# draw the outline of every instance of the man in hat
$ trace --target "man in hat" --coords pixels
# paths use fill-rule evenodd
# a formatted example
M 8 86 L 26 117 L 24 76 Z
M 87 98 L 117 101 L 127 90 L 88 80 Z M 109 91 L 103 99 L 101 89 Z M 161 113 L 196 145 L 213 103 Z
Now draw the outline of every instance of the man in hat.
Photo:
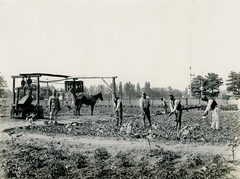
M 209 98 L 205 95 L 203 95 L 201 99 L 203 100 L 201 101 L 205 101 L 207 102 L 207 106 L 203 114 L 203 118 L 204 118 L 208 115 L 209 111 L 212 111 L 212 121 L 211 128 L 214 129 L 218 130 L 219 128 L 219 118 L 220 110 L 217 103 L 213 98 Z
M 117 127 L 120 123 L 120 126 L 122 125 L 123 113 L 123 107 L 122 100 L 118 97 L 117 97 L 116 93 L 112 93 L 114 94 L 114 105 L 115 109 L 114 110 L 114 114 L 116 113 L 117 124 L 116 125 Z M 120 122 L 119 121 L 120 118 Z
M 175 118 L 177 119 L 175 119 L 177 132 L 179 132 L 181 128 L 181 122 L 182 112 L 181 105 L 181 101 L 177 99 L 175 99 L 173 95 L 169 95 L 170 103 L 169 101 L 170 111 L 171 109 L 170 115 L 173 114 L 175 114 Z
M 142 97 L 140 99 L 139 103 L 141 111 L 141 113 L 143 117 L 143 123 L 144 127 L 146 126 L 145 123 L 145 118 L 147 118 L 149 123 L 149 127 L 151 127 L 152 126 L 150 112 L 150 108 L 149 110 L 150 106 L 150 100 L 148 96 L 147 97 L 145 91 L 142 95 Z
M 48 106 L 50 111 L 50 123 L 55 123 L 56 121 L 55 122 L 55 117 L 60 110 L 60 102 L 57 94 L 57 90 L 55 88 L 53 91 L 52 97 L 51 95 L 48 102 Z

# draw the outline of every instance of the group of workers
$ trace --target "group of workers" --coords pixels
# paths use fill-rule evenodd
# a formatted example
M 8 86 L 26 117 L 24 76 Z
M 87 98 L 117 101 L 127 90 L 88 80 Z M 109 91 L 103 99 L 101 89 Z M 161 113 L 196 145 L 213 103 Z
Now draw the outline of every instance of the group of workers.
M 178 132 L 181 128 L 182 108 L 180 99 L 175 99 L 173 95 L 169 95 L 169 103 L 165 100 L 166 99 L 160 98 L 162 102 L 162 108 L 164 109 L 164 113 L 167 114 L 168 112 L 168 104 L 171 112 L 167 115 L 170 116 L 173 114 L 175 115 L 176 128 Z M 207 102 L 207 106 L 202 116 L 202 118 L 204 118 L 208 115 L 211 110 L 212 112 L 212 120 L 211 129 L 215 129 L 218 130 L 219 128 L 219 114 L 220 110 L 216 101 L 212 98 L 210 98 L 205 95 L 203 95 L 201 99 L 202 100 L 206 102 Z M 151 117 L 150 112 L 150 102 L 149 95 L 148 97 L 144 91 L 139 101 L 139 106 L 140 106 L 143 123 L 144 127 L 146 127 L 146 123 L 145 120 L 147 117 L 150 128 L 152 125 Z M 120 127 L 121 126 L 123 119 L 123 105 L 121 100 L 114 92 L 114 103 L 115 107 L 114 112 L 116 115 L 117 123 L 117 127 L 120 123 Z
M 169 95 L 169 100 L 168 104 L 165 99 L 161 98 L 162 104 L 163 110 L 164 108 L 164 113 L 167 114 L 168 105 L 170 109 L 169 117 L 173 114 L 175 115 L 176 128 L 178 132 L 181 128 L 182 108 L 180 99 L 175 99 L 173 95 Z M 218 130 L 219 128 L 219 114 L 220 110 L 217 103 L 213 98 L 209 98 L 205 95 L 202 95 L 202 100 L 207 102 L 207 106 L 202 116 L 203 118 L 207 116 L 209 113 L 209 111 L 212 111 L 212 121 L 211 128 L 214 129 Z M 140 106 L 143 123 L 144 127 L 146 127 L 146 117 L 151 128 L 152 124 L 150 112 L 150 100 L 149 95 L 148 97 L 144 91 L 139 101 L 139 106 Z M 59 97 L 57 93 L 57 90 L 53 89 L 53 95 L 49 97 L 48 105 L 50 112 L 50 123 L 55 123 L 54 117 L 55 117 L 60 110 L 60 108 L 61 110 Z M 123 104 L 121 99 L 114 92 L 114 114 L 116 114 L 116 126 L 122 125 L 123 119 Z

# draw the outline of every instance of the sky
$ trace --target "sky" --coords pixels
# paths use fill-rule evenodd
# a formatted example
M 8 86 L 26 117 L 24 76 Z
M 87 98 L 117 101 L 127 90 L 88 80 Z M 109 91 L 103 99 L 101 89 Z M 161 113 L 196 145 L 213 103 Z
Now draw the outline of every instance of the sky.
M 151 87 L 170 87 L 184 91 L 190 82 L 190 74 L 205 76 L 209 73 L 217 73 L 225 82 L 231 71 L 240 72 L 240 1 L 236 0 L 140 0 L 60 0 L 0 0 L 0 71 L 11 88 L 12 84 L 11 76 L 23 73 L 47 73 L 68 75 L 74 77 L 110 77 L 117 76 L 116 84 L 130 82 L 135 85 L 139 83 L 142 88 L 145 82 L 150 82 Z M 100 78 L 96 80 L 84 80 L 84 85 L 97 84 L 104 84 Z M 111 79 L 106 79 L 106 83 L 111 83 Z

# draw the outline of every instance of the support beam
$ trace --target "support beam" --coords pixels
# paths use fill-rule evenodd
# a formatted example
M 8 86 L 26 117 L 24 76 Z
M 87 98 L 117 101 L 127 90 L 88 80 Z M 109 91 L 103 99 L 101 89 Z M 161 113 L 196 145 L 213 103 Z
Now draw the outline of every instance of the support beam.
M 115 93 L 116 93 L 116 88 L 115 77 L 112 77 L 112 85 L 113 85 L 112 89 L 113 87 L 112 92 Z
M 13 84 L 12 88 L 13 94 L 13 102 L 12 100 L 14 106 L 15 102 L 16 95 L 15 90 L 15 78 L 13 76 Z
M 112 90 L 113 94 L 112 95 L 113 109 L 114 111 L 114 93 L 116 93 L 116 88 L 115 77 L 113 77 L 112 80 Z
M 42 83 L 48 83 L 46 82 L 51 83 L 56 82 L 65 81 L 73 79 L 104 79 L 105 78 L 105 79 L 109 78 L 107 79 L 112 78 L 118 78 L 116 77 L 72 77 L 70 78 L 56 80 L 46 81 L 39 81 Z
M 36 97 L 37 105 L 39 105 L 39 101 L 40 87 L 39 80 L 39 76 L 37 77 L 36 88 L 37 88 L 36 91 Z
M 113 91 L 110 85 L 102 78 L 103 82 L 108 86 L 111 92 L 113 92 Z

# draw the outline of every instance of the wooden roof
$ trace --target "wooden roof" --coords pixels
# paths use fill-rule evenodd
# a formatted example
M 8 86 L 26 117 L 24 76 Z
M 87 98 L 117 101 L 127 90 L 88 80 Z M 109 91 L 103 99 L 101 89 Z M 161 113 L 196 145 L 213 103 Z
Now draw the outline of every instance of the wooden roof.
M 56 77 L 67 78 L 71 76 L 63 75 L 56 74 L 42 73 L 22 73 L 24 74 L 20 74 L 17 76 L 10 76 L 13 78 L 29 77 L 34 77 L 49 76 Z

